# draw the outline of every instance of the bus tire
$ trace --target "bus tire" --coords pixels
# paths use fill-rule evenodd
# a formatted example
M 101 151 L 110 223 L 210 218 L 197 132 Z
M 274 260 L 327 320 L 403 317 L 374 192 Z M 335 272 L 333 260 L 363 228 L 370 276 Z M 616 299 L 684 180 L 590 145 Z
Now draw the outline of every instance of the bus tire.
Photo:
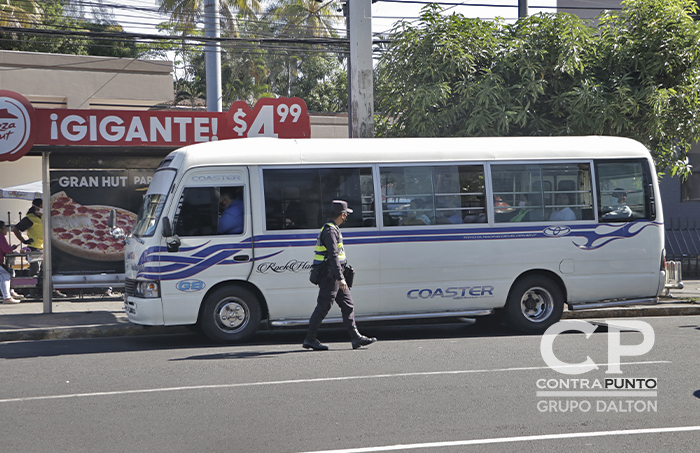
M 200 320 L 201 329 L 208 338 L 219 343 L 232 343 L 244 341 L 252 336 L 258 329 L 261 318 L 261 308 L 257 297 L 250 291 L 244 288 L 232 286 L 228 286 L 217 289 L 206 297 Z
M 504 314 L 508 325 L 519 332 L 531 334 L 540 334 L 545 332 L 547 328 L 560 320 L 564 308 L 563 294 L 559 286 L 549 278 L 541 275 L 531 275 L 516 281 L 509 294 L 504 310 Z

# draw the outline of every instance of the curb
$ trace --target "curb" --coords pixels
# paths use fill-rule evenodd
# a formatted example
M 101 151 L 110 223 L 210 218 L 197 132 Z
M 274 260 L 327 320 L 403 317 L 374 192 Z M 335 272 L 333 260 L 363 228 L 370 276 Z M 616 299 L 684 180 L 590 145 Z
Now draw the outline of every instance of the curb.
M 190 334 L 194 332 L 193 326 L 147 326 L 132 324 L 127 321 L 122 323 L 99 324 L 68 327 L 46 327 L 0 330 L 0 342 L 77 339 L 157 335 L 173 335 Z M 662 304 L 599 309 L 593 310 L 564 311 L 561 319 L 575 319 L 645 317 L 668 316 L 695 316 L 700 315 L 700 304 L 690 303 L 686 304 L 675 302 Z
M 93 325 L 74 327 L 64 327 L 36 328 L 12 330 L 0 331 L 0 342 L 75 339 L 118 337 L 134 336 L 157 335 L 168 335 L 192 333 L 192 328 L 185 326 L 144 326 L 132 324 L 113 324 L 109 325 Z
M 675 303 L 672 305 L 662 303 L 657 305 L 620 307 L 612 308 L 570 311 L 565 311 L 562 315 L 562 319 L 579 319 L 602 318 L 648 317 L 665 316 L 687 316 L 700 315 L 700 305 L 696 304 L 681 304 Z

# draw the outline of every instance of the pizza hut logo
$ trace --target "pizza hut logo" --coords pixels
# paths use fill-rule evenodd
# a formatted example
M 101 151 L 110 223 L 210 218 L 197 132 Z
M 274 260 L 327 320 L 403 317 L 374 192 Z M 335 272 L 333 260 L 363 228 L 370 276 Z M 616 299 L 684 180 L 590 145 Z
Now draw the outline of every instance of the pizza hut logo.
M 0 162 L 5 161 L 13 161 L 17 160 L 23 156 L 32 148 L 37 132 L 37 123 L 34 109 L 30 102 L 25 98 L 17 93 L 6 90 L 0 90 Z

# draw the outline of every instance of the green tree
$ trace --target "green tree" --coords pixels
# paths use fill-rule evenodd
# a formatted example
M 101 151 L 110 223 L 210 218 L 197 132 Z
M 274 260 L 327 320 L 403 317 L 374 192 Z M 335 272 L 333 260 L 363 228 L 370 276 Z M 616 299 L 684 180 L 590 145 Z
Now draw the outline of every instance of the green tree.
M 120 36 L 123 32 L 123 28 L 114 22 L 106 20 L 94 21 L 81 16 L 77 17 L 71 11 L 66 9 L 68 2 L 64 0 L 49 0 L 41 2 L 42 7 L 35 21 L 30 24 L 24 24 L 23 28 L 32 28 L 27 33 L 19 32 L 9 33 L 0 31 L 0 49 L 5 50 L 26 51 L 37 52 L 134 58 L 153 53 L 152 49 L 147 45 L 138 43 L 132 38 Z M 104 36 L 91 36 L 89 32 L 109 34 Z M 109 14 L 105 12 L 101 17 L 108 18 Z
M 188 34 L 204 23 L 204 0 L 156 0 L 159 6 L 159 10 L 170 15 L 170 24 L 177 24 Z M 219 9 L 221 26 L 225 34 L 232 36 L 238 36 L 243 21 L 257 18 L 255 14 L 262 10 L 261 3 L 257 0 L 220 0 L 219 5 Z
M 309 111 L 324 112 L 343 112 L 347 111 L 348 102 L 347 69 L 339 58 L 334 54 L 312 54 L 303 60 L 299 69 L 301 76 L 292 90 L 290 95 L 304 99 Z
M 2 0 L 0 3 L 0 26 L 5 27 L 30 27 L 37 23 L 42 13 L 42 9 L 37 1 L 31 0 Z
M 690 172 L 684 156 L 700 135 L 700 36 L 700 28 L 689 16 L 698 9 L 694 0 L 627 0 L 620 11 L 608 11 L 599 16 L 598 26 L 594 27 L 569 14 L 540 14 L 519 20 L 513 24 L 468 19 L 458 15 L 442 16 L 437 6 L 425 8 L 419 24 L 401 23 L 395 30 L 394 39 L 380 61 L 376 92 L 377 136 L 617 135 L 634 138 L 649 147 L 660 169 L 686 175 Z
M 270 5 L 262 19 L 274 36 L 285 38 L 336 38 L 338 35 L 335 28 L 344 22 L 337 13 L 338 5 L 336 1 L 319 2 L 315 0 L 278 0 Z M 281 44 L 270 48 L 268 52 L 269 84 L 274 93 L 284 96 L 304 96 L 312 86 L 320 86 L 330 73 L 320 74 L 314 70 L 323 59 L 326 65 L 332 60 L 326 60 L 329 54 L 322 55 L 326 49 L 322 45 L 298 43 L 292 47 L 288 44 Z M 302 84 L 306 89 L 301 88 Z

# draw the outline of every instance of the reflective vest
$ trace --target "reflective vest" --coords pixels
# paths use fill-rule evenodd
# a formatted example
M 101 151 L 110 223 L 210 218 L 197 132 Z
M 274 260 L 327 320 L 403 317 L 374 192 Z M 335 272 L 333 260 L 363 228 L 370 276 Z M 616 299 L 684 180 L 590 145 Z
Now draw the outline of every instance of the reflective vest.
M 41 218 L 32 213 L 25 216 L 32 222 L 32 226 L 26 230 L 27 236 L 34 240 L 27 246 L 34 248 L 43 249 L 43 223 Z
M 325 227 L 328 226 L 337 230 L 339 235 L 339 239 L 337 244 L 338 252 L 338 258 L 341 264 L 341 265 L 347 262 L 346 257 L 342 240 L 342 235 L 337 225 L 333 222 L 329 222 L 323 226 L 316 241 L 314 260 L 313 264 L 319 264 L 326 260 L 328 256 L 327 249 L 321 242 L 321 236 Z

